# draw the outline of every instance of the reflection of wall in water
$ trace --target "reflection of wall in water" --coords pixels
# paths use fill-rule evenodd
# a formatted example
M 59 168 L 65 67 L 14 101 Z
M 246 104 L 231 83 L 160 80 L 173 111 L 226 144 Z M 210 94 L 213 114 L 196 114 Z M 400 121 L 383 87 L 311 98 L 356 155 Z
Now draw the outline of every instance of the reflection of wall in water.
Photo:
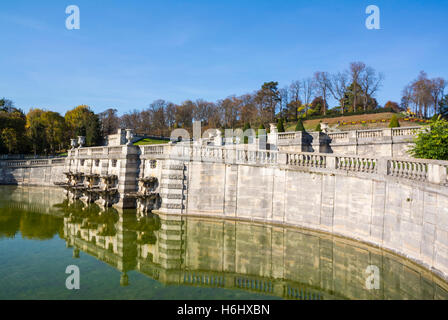
M 128 230 L 136 223 L 133 217 L 120 214 L 121 218 L 117 223 L 117 235 L 103 238 L 92 230 L 87 231 L 67 222 L 66 228 L 71 244 L 124 272 L 135 269 L 165 284 L 177 284 L 211 287 L 236 288 L 288 298 L 311 298 L 414 299 L 448 298 L 446 284 L 436 279 L 432 274 L 410 262 L 403 260 L 377 249 L 347 240 L 289 228 L 225 220 L 217 220 L 200 218 L 164 217 L 161 221 L 161 229 L 155 232 L 157 240 L 154 244 L 139 243 L 137 232 Z M 365 271 L 368 265 L 377 265 L 381 271 L 381 290 L 366 290 L 365 283 L 367 275 Z M 96 237 L 96 244 L 92 243 L 92 237 Z M 113 244 L 113 249 L 108 249 L 109 243 Z
M 64 201 L 65 197 L 64 193 L 62 189 L 54 188 L 30 187 L 24 187 L 0 186 L 0 198 L 1 206 L 6 206 L 9 208 L 15 208 L 26 211 L 42 213 L 57 213 L 60 211 L 55 205 L 62 203 Z

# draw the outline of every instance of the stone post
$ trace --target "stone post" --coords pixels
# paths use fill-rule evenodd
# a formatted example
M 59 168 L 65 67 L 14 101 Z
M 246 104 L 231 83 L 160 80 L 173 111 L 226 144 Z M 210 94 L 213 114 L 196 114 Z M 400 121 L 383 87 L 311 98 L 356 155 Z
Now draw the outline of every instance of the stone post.
M 350 149 L 352 149 L 348 152 L 357 155 L 358 153 L 358 137 L 357 130 L 353 130 L 348 132 L 348 144 L 352 146 Z
M 328 155 L 326 157 L 326 168 L 332 170 L 336 169 L 336 160 L 337 160 L 336 156 Z
M 118 174 L 118 190 L 120 197 L 119 202 L 113 206 L 124 209 L 129 208 L 135 208 L 135 199 L 128 196 L 129 193 L 133 193 L 137 191 L 137 182 L 139 171 L 139 150 L 138 146 L 128 145 L 122 146 L 122 152 L 121 157 L 119 162 L 120 166 Z
M 278 154 L 278 158 L 277 160 L 279 165 L 286 165 L 287 163 L 287 154 L 282 152 L 279 152 Z
M 387 142 L 390 148 L 388 151 L 388 156 L 393 157 L 394 157 L 393 150 L 393 143 L 392 128 L 384 128 L 382 131 L 383 136 L 382 139 L 385 142 Z
M 431 183 L 437 184 L 441 184 L 447 181 L 447 168 L 439 164 L 434 163 L 430 163 L 429 165 L 428 163 L 428 181 Z
M 388 174 L 388 158 L 380 157 L 379 157 L 376 164 L 376 171 L 378 175 L 387 176 Z

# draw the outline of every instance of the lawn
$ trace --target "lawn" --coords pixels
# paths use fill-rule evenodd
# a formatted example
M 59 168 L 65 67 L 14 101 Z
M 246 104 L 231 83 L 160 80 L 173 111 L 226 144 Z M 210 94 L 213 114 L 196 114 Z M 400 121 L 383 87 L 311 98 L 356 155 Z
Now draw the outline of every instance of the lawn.
M 154 139 L 150 138 L 144 138 L 134 143 L 134 145 L 143 145 L 160 144 L 165 144 L 169 142 L 169 140 Z

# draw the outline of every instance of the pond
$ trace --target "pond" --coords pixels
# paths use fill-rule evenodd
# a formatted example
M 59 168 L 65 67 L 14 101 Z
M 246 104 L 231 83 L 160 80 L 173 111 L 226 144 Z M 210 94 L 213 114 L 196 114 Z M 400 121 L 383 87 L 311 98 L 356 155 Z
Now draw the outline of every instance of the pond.
M 448 284 L 427 270 L 399 256 L 358 242 L 329 235 L 296 228 L 243 221 L 181 216 L 155 215 L 139 218 L 133 210 L 122 211 L 114 209 L 103 210 L 95 205 L 87 206 L 79 201 L 69 202 L 61 189 L 29 187 L 0 186 L 0 299 L 282 299 L 305 300 L 346 299 L 448 299 Z M 65 282 L 72 273 L 66 271 L 68 266 L 76 266 L 79 271 L 79 289 L 69 290 Z

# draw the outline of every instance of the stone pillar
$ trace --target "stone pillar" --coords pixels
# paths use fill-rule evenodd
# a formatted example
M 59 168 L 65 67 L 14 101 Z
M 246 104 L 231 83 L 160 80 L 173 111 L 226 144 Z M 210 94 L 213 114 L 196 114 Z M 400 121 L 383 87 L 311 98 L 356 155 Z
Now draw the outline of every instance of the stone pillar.
M 376 164 L 376 170 L 378 175 L 387 176 L 388 174 L 388 158 L 380 157 L 379 157 Z
M 336 169 L 336 157 L 334 156 L 326 156 L 326 168 L 329 169 Z
M 119 202 L 113 206 L 124 209 L 127 208 L 135 208 L 135 200 L 133 197 L 129 197 L 127 193 L 132 193 L 137 191 L 137 180 L 139 172 L 139 147 L 131 145 L 129 146 L 127 145 L 122 147 L 122 152 L 120 160 L 120 166 L 118 176 L 118 190 L 120 197 Z
M 348 153 L 350 154 L 351 153 L 355 155 L 358 155 L 358 139 L 357 130 L 352 130 L 354 131 L 349 131 L 348 136 L 348 144 L 352 146 L 349 151 Z
M 312 139 L 312 148 L 314 152 L 321 153 L 328 153 L 329 149 L 329 142 L 326 134 L 322 132 L 313 132 L 311 133 Z
M 287 163 L 287 154 L 282 152 L 279 152 L 278 154 L 278 158 L 277 160 L 279 165 L 286 165 Z
M 430 183 L 439 184 L 445 183 L 447 180 L 447 171 L 446 167 L 436 163 L 432 163 L 428 164 L 428 180 Z

